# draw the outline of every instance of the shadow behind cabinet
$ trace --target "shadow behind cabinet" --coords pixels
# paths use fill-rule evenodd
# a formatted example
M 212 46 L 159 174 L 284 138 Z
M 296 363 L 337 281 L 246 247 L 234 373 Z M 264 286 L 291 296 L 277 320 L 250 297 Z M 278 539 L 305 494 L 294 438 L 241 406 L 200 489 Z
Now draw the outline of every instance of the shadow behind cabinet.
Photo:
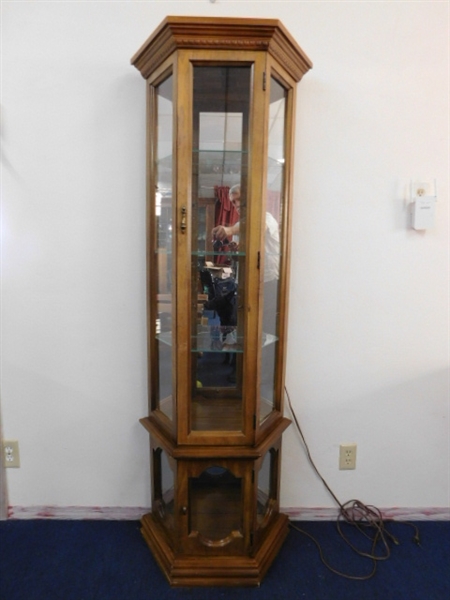
M 313 65 L 278 20 L 219 18 L 167 17 L 131 60 L 147 81 L 147 216 L 149 387 L 149 415 L 141 420 L 151 439 L 152 512 L 142 518 L 142 533 L 171 585 L 258 585 L 279 550 L 288 530 L 288 518 L 279 512 L 281 437 L 289 422 L 283 415 L 284 370 L 286 345 L 293 137 L 296 84 Z M 226 236 L 218 235 L 218 226 L 234 227 Z M 230 188 L 239 202 L 230 202 Z

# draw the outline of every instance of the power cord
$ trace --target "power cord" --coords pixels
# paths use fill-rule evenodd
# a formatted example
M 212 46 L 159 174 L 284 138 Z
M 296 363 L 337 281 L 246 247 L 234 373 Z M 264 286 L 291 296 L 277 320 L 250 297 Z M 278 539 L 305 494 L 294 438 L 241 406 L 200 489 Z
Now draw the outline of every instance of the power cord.
M 331 572 L 348 579 L 361 581 L 369 579 L 375 575 L 378 562 L 386 560 L 390 557 L 390 551 L 389 541 L 399 546 L 399 541 L 386 527 L 386 522 L 393 522 L 392 519 L 383 519 L 381 512 L 377 507 L 367 505 L 356 499 L 341 503 L 316 466 L 313 460 L 307 443 L 292 405 L 289 393 L 285 386 L 289 408 L 295 424 L 304 446 L 308 459 L 314 470 L 338 506 L 339 510 L 336 524 L 338 532 L 347 545 L 358 555 L 372 561 L 372 571 L 367 575 L 357 576 L 344 573 L 332 567 L 325 558 L 319 542 L 309 533 L 290 522 L 290 527 L 296 530 L 311 539 L 317 548 L 322 562 Z M 342 523 L 348 524 L 372 542 L 370 552 L 366 552 L 359 549 L 348 539 L 342 528 Z M 410 522 L 401 522 L 411 527 L 415 530 L 413 541 L 420 546 L 419 530 L 415 524 Z M 381 546 L 381 550 L 377 549 Z

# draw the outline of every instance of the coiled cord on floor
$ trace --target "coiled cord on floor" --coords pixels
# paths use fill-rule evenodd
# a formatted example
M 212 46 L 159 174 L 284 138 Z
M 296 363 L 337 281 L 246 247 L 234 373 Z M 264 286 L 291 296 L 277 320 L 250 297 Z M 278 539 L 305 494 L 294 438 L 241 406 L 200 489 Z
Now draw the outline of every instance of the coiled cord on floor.
M 369 574 L 360 576 L 344 573 L 333 567 L 326 560 L 319 542 L 309 533 L 290 522 L 291 527 L 311 539 L 316 546 L 323 564 L 332 572 L 342 577 L 353 580 L 367 580 L 375 575 L 378 562 L 386 560 L 390 557 L 391 552 L 389 541 L 396 545 L 401 542 L 387 529 L 386 524 L 393 520 L 383 519 L 380 509 L 370 505 L 366 505 L 361 501 L 354 499 L 347 502 L 341 503 L 316 466 L 313 460 L 307 443 L 292 405 L 288 391 L 285 387 L 289 408 L 295 424 L 304 446 L 308 459 L 314 470 L 338 506 L 337 529 L 344 542 L 357 554 L 363 558 L 368 559 L 372 562 L 372 568 Z M 363 551 L 356 547 L 345 534 L 341 523 L 346 523 L 372 542 L 370 552 Z M 412 527 L 415 531 L 413 540 L 416 544 L 420 546 L 419 530 L 414 523 L 402 522 L 402 524 Z

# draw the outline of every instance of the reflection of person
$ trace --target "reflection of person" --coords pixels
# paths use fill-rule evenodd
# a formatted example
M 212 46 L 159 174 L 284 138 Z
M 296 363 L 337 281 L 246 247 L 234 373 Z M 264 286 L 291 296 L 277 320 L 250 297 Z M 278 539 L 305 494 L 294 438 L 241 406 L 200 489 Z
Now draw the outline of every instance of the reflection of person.
M 264 288 L 264 319 L 263 328 L 266 333 L 276 334 L 276 327 L 277 298 L 279 271 L 279 259 L 280 247 L 278 223 L 271 213 L 266 212 L 265 225 Z M 232 242 L 238 243 L 239 237 L 240 221 L 231 226 L 216 226 L 212 231 L 214 238 L 221 241 L 228 240 Z M 239 215 L 241 202 L 241 189 L 239 183 L 230 188 L 229 192 L 229 196 Z
M 220 225 L 213 228 L 212 232 L 213 238 L 222 241 L 227 240 L 230 242 L 237 242 L 239 233 L 239 221 L 231 226 L 226 226 Z M 233 204 L 238 214 L 240 213 L 240 185 L 236 185 L 231 187 L 229 191 L 229 199 Z

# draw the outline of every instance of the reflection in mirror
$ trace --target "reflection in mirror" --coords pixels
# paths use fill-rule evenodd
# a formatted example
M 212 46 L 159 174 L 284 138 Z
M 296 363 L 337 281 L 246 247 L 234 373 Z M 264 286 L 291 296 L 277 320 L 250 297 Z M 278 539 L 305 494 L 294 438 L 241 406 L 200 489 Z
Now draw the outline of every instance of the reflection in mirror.
M 201 112 L 199 116 L 199 150 L 219 152 L 219 157 L 222 157 L 224 151 L 242 151 L 242 135 L 243 117 L 242 113 L 212 112 Z

